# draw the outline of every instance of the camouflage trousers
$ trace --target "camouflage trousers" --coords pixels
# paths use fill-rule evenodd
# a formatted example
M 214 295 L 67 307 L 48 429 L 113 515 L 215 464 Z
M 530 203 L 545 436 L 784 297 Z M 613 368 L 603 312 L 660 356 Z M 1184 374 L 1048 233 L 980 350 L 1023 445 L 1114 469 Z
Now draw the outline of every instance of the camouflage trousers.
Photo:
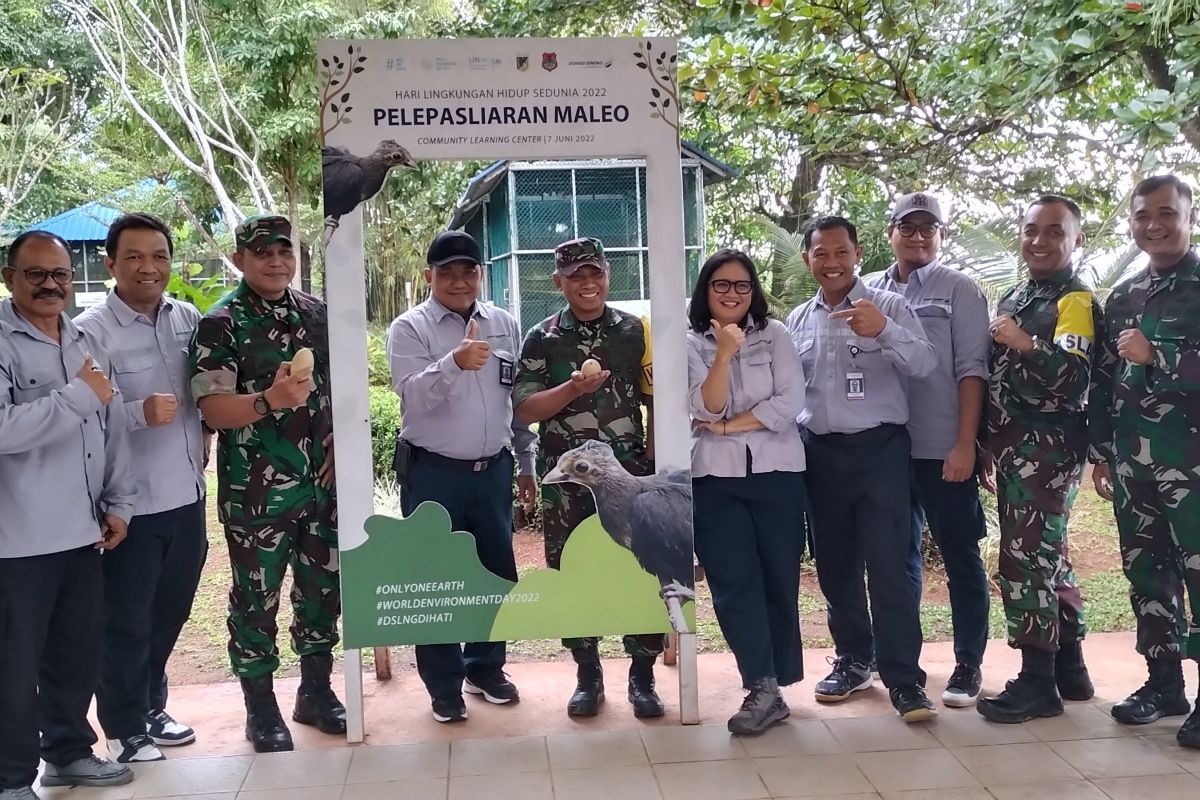
M 541 489 L 541 508 L 546 562 L 549 567 L 559 569 L 563 549 L 572 531 L 586 519 L 596 513 L 594 500 L 588 488 L 572 484 L 542 484 Z M 653 659 L 663 652 L 665 641 L 663 634 L 628 634 L 623 637 L 624 649 L 631 657 Z M 563 646 L 572 650 L 595 649 L 599 641 L 596 637 L 562 639 Z
M 1005 613 L 1008 645 L 1016 648 L 1027 647 L 1054 652 L 1063 644 L 1083 639 L 1087 631 L 1080 589 L 1069 559 L 1067 536 L 1069 513 L 1078 492 L 1082 469 L 1078 469 L 1067 481 L 1063 491 L 1063 513 L 1040 510 L 1022 500 L 1030 495 L 1021 482 L 998 475 L 997 500 L 1000 529 L 999 580 Z
M 1114 475 L 1114 505 L 1125 574 L 1130 583 L 1131 604 L 1137 623 L 1136 649 L 1141 655 L 1152 658 L 1188 658 L 1200 660 L 1200 481 L 1140 481 Z M 1188 607 L 1182 602 L 1185 588 L 1188 596 Z
M 300 656 L 329 653 L 338 640 L 337 621 L 341 606 L 336 528 L 316 516 L 298 520 L 274 522 L 242 527 L 226 525 L 225 531 L 233 574 L 227 623 L 230 635 L 229 652 L 233 673 L 240 678 L 253 678 L 273 674 L 279 665 L 277 644 L 277 618 L 284 575 L 290 564 L 292 572 L 291 600 L 293 619 L 290 629 L 293 650 Z

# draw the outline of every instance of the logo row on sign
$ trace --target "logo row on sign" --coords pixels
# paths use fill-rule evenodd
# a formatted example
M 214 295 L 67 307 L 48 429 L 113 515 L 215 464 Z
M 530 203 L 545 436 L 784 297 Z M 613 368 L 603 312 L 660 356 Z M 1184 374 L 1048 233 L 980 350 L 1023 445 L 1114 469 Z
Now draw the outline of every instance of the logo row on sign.
M 471 56 L 464 61 L 439 56 L 422 58 L 419 64 L 420 69 L 424 71 L 456 71 L 460 65 L 471 71 L 495 70 L 503 65 L 503 59 L 490 56 Z M 579 59 L 566 61 L 567 68 L 598 69 L 607 69 L 612 67 L 613 63 L 612 59 Z M 410 66 L 410 59 L 404 56 L 395 56 L 386 58 L 385 65 L 386 71 L 407 72 Z M 544 70 L 551 72 L 561 66 L 556 52 L 544 52 L 541 56 L 541 65 Z M 523 73 L 529 69 L 530 55 L 515 55 L 515 68 Z

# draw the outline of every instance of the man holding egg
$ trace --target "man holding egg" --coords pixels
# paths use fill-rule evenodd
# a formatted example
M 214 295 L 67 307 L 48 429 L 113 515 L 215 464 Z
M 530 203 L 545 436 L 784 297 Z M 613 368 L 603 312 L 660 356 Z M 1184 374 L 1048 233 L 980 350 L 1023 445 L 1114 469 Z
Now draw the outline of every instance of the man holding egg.
M 652 392 L 652 357 L 649 325 L 645 320 L 607 305 L 610 268 L 600 240 L 584 237 L 562 243 L 556 248 L 553 280 L 568 306 L 535 326 L 525 335 L 513 396 L 517 416 L 525 423 L 540 423 L 539 477 L 547 474 L 565 452 L 590 440 L 608 442 L 623 466 L 634 475 L 653 474 L 651 437 L 648 430 Z M 547 565 L 559 569 L 563 547 L 574 528 L 597 511 L 589 489 L 573 484 L 543 485 L 541 504 Z M 627 695 L 637 718 L 661 717 L 665 709 L 654 688 L 653 664 L 665 645 L 662 634 L 626 635 L 623 643 L 632 660 Z M 605 696 L 596 638 L 564 639 L 577 664 L 577 688 L 567 705 L 569 716 L 595 716 Z
M 281 716 L 273 690 L 273 674 L 279 665 L 276 621 L 283 578 L 290 563 L 292 574 L 292 647 L 300 657 L 302 675 L 292 719 L 331 734 L 345 733 L 345 709 L 331 689 L 332 649 L 336 642 L 340 597 L 326 307 L 319 299 L 290 287 L 296 268 L 292 226 L 284 216 L 265 215 L 248 218 L 236 227 L 234 263 L 243 273 L 243 281 L 200 320 L 191 348 L 191 390 L 208 425 L 218 431 L 218 507 L 230 552 L 233 580 L 229 602 L 230 657 L 233 670 L 241 681 L 247 713 L 246 737 L 259 752 L 292 750 L 292 738 Z

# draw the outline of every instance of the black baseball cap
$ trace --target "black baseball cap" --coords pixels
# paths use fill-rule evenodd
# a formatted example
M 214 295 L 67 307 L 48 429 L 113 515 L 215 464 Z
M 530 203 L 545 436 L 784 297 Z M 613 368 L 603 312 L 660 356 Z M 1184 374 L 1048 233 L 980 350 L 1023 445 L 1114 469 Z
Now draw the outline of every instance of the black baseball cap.
M 482 264 L 482 254 L 479 246 L 475 239 L 464 231 L 450 230 L 438 234 L 434 239 L 427 252 L 427 264 L 434 267 L 443 266 L 458 261 L 468 261 L 477 265 Z

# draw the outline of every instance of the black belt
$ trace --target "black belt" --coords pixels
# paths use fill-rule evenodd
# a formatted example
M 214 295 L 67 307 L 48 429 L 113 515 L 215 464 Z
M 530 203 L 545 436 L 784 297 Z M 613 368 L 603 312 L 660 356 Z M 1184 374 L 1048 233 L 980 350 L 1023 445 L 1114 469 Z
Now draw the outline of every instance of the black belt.
M 878 426 L 856 433 L 838 433 L 816 434 L 806 429 L 802 429 L 802 439 L 806 441 L 815 440 L 823 443 L 864 446 L 883 442 L 905 429 L 904 425 L 885 423 Z
M 474 472 L 483 472 L 496 463 L 507 452 L 503 448 L 492 456 L 474 460 L 466 460 L 451 458 L 413 445 L 412 450 L 415 456 L 414 461 L 433 463 Z

